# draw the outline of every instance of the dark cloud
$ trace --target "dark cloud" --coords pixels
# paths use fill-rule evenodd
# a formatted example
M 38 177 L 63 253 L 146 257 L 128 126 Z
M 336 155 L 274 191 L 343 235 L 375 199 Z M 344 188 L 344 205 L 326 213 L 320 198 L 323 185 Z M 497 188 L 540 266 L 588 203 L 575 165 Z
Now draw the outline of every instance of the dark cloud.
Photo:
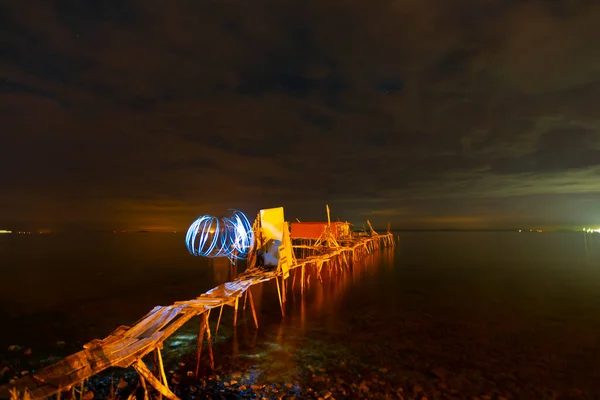
M 518 223 L 573 224 L 596 218 L 600 189 L 600 128 L 596 106 L 600 99 L 600 48 L 596 44 L 600 6 L 592 1 L 493 1 L 377 0 L 365 4 L 341 0 L 244 3 L 235 0 L 169 3 L 137 0 L 81 1 L 6 2 L 0 8 L 0 112 L 3 132 L 0 149 L 0 177 L 4 192 L 0 204 L 0 223 L 58 226 L 62 223 L 180 229 L 195 215 L 235 206 L 253 213 L 257 208 L 285 204 L 291 217 L 317 218 L 327 201 L 342 218 L 429 227 L 491 227 Z

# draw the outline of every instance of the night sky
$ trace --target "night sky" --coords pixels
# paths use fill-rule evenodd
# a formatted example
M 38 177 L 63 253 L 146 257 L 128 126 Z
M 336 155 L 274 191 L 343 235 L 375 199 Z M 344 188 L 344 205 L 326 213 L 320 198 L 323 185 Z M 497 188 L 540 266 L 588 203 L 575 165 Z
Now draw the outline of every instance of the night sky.
M 380 227 L 390 222 L 397 228 L 544 228 L 600 225 L 600 1 L 437 0 L 288 0 L 192 0 L 188 1 L 128 0 L 7 0 L 0 5 L 0 229 L 122 229 L 182 230 L 201 213 L 222 214 L 234 206 L 253 216 L 261 208 L 285 205 L 287 219 L 324 219 L 324 204 L 329 203 L 333 216 L 359 224 L 368 219 Z

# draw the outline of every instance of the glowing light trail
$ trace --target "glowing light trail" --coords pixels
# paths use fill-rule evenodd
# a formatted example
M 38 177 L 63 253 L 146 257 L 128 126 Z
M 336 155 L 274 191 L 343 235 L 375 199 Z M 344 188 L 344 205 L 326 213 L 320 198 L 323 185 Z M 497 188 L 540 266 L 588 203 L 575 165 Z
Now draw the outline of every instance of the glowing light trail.
M 231 218 L 225 217 L 220 218 L 208 215 L 202 216 L 192 223 L 188 229 L 186 236 L 186 245 L 190 253 L 196 256 L 200 256 L 213 258 L 220 257 L 227 257 L 230 259 L 244 259 L 248 254 L 253 244 L 254 238 L 252 228 L 248 219 L 241 211 L 233 210 L 233 214 Z

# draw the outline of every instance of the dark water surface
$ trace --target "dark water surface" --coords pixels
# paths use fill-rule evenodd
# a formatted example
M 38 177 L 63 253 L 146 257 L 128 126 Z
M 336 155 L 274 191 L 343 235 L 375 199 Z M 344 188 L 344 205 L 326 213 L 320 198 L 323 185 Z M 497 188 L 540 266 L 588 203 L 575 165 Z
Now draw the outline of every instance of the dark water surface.
M 398 387 L 407 387 L 406 397 L 421 398 L 416 393 L 438 393 L 440 397 L 471 398 L 471 394 L 489 393 L 495 398 L 594 398 L 600 394 L 600 238 L 577 233 L 403 233 L 398 247 L 371 256 L 360 266 L 341 276 L 324 274 L 323 284 L 312 274 L 309 291 L 302 298 L 296 286 L 288 301 L 286 319 L 282 320 L 274 284 L 268 284 L 252 289 L 258 308 L 260 330 L 254 330 L 250 312 L 232 340 L 231 311 L 225 311 L 217 342 L 217 362 L 232 370 L 254 371 L 253 381 L 295 381 L 304 371 L 323 370 L 330 374 L 363 374 L 370 368 Z M 0 352 L 14 344 L 30 348 L 42 358 L 51 354 L 60 356 L 94 338 L 103 337 L 119 325 L 134 323 L 155 305 L 190 299 L 228 279 L 228 266 L 188 255 L 181 234 L 142 234 L 98 235 L 41 235 L 0 237 L 0 317 L 3 324 L 0 334 Z M 196 351 L 197 320 L 179 331 L 167 344 L 167 363 L 175 370 L 182 358 Z M 226 361 L 228 356 L 236 353 L 240 363 Z M 67 348 L 57 349 L 56 341 L 67 341 Z

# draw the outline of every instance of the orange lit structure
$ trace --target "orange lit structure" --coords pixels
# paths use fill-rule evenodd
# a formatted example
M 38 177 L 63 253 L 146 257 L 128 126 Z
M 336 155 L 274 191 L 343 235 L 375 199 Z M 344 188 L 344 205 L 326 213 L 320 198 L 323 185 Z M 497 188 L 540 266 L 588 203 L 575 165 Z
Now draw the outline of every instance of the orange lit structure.
M 327 226 L 327 222 L 291 222 L 291 235 L 292 239 L 318 239 L 325 233 Z M 350 238 L 350 224 L 347 222 L 330 222 L 331 234 L 336 240 Z

